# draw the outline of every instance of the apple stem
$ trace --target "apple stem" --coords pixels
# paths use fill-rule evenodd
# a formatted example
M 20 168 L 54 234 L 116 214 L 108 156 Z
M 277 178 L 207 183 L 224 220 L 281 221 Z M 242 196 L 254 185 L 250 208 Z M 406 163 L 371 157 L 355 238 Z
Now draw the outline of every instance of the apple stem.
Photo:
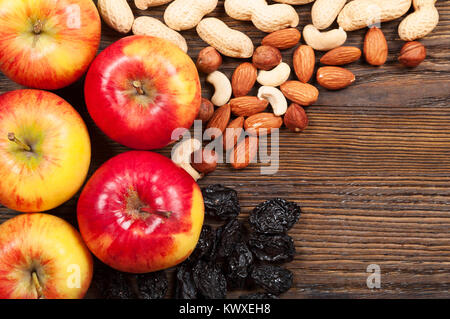
M 38 35 L 42 32 L 43 26 L 43 24 L 41 20 L 37 20 L 33 26 L 33 32 L 37 35 Z
M 9 134 L 8 132 L 8 140 L 15 143 L 21 147 L 26 151 L 31 152 L 32 150 L 30 146 L 22 142 L 21 140 L 17 139 L 14 133 L 10 132 Z
M 154 214 L 155 214 L 161 217 L 168 218 L 171 216 L 172 212 L 168 211 L 163 211 L 155 210 L 147 206 L 143 207 L 142 206 L 141 210 L 147 213 Z
M 32 280 L 37 293 L 38 299 L 44 299 L 44 298 L 41 285 L 40 286 L 39 280 L 37 276 L 36 272 L 33 271 L 32 274 Z
M 133 81 L 132 86 L 133 84 L 133 86 L 136 90 L 139 95 L 144 95 L 145 93 L 142 87 L 142 83 L 139 81 Z

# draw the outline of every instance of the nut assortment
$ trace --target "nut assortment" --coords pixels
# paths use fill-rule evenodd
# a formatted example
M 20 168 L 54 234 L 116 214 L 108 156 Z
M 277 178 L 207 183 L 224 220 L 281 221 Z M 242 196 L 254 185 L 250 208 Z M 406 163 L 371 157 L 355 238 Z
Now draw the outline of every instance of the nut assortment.
M 318 100 L 319 92 L 310 82 L 316 70 L 316 83 L 329 90 L 342 90 L 356 81 L 356 75 L 343 67 L 360 59 L 362 52 L 366 63 L 379 67 L 387 62 L 388 45 L 382 30 L 372 24 L 397 19 L 406 14 L 411 6 L 416 10 L 402 21 L 398 30 L 400 38 L 406 41 L 412 41 L 427 35 L 435 28 L 439 19 L 434 0 L 365 0 L 348 2 L 344 0 L 279 0 L 272 4 L 265 0 L 224 0 L 223 4 L 227 15 L 235 20 L 251 21 L 256 28 L 267 33 L 258 47 L 244 32 L 233 29 L 218 18 L 204 17 L 218 6 L 218 0 L 174 0 L 165 10 L 164 19 L 170 31 L 165 32 L 159 24 L 153 27 L 161 31 L 161 36 L 177 44 L 181 49 L 188 50 L 184 40 L 176 31 L 196 28 L 199 37 L 210 46 L 200 51 L 196 64 L 199 71 L 206 74 L 206 81 L 215 88 L 211 101 L 220 110 L 211 115 L 210 105 L 204 101 L 199 117 L 206 125 L 206 129 L 217 128 L 219 132 L 212 136 L 225 134 L 226 127 L 233 128 L 244 119 L 244 129 L 259 127 L 268 129 L 269 135 L 271 129 L 279 128 L 283 122 L 293 132 L 302 132 L 309 121 L 302 107 L 312 105 Z M 399 55 L 398 61 L 406 67 L 416 67 L 426 58 L 426 49 L 418 42 L 406 43 Z M 130 18 L 119 18 L 129 11 L 127 9 L 114 17 L 115 6 L 107 7 L 108 0 L 103 0 L 100 11 L 108 24 L 120 32 L 126 32 Z M 222 55 L 240 59 L 245 58 L 251 61 L 241 63 L 234 71 L 231 80 L 220 71 L 223 61 Z M 298 14 L 293 6 L 306 4 L 314 1 L 311 11 L 312 24 L 305 25 L 300 33 Z M 369 27 L 363 43 L 363 52 L 358 47 L 346 46 L 347 32 Z M 134 34 L 154 34 L 150 29 L 151 23 L 142 20 L 136 18 L 133 29 Z M 138 8 L 142 9 L 171 2 L 166 0 L 135 0 Z M 283 62 L 281 51 L 298 46 L 293 55 L 292 65 Z M 241 147 L 233 152 L 233 157 L 248 158 L 248 148 Z M 325 51 L 319 61 L 323 66 L 316 67 L 316 51 Z M 260 85 L 257 96 L 248 96 L 256 84 Z M 270 118 L 267 112 L 269 103 L 275 118 Z M 232 167 L 245 168 L 249 161 L 239 164 Z M 228 151 L 232 148 L 229 140 L 223 148 Z M 291 80 L 292 72 L 299 81 Z M 331 27 L 336 20 L 339 28 Z M 287 115 L 288 101 L 292 102 Z M 181 14 L 188 7 L 188 14 Z M 302 33 L 305 44 L 301 44 Z M 228 109 L 235 118 L 230 117 Z M 237 155 L 241 151 L 246 154 Z

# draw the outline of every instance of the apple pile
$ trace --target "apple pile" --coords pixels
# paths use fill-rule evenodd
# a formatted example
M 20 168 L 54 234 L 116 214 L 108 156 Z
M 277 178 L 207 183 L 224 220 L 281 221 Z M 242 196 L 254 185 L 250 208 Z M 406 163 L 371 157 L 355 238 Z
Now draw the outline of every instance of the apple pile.
M 200 108 L 201 98 L 200 80 L 194 62 L 176 46 L 165 40 L 147 36 L 133 36 L 121 39 L 95 57 L 100 42 L 101 24 L 97 9 L 91 0 L 49 0 L 15 1 L 0 0 L 0 70 L 13 81 L 28 88 L 0 94 L 0 204 L 23 214 L 19 215 L 0 225 L 0 298 L 82 298 L 89 287 L 93 274 L 92 252 L 98 259 L 116 270 L 139 274 L 152 272 L 174 266 L 187 259 L 196 246 L 203 225 L 204 207 L 202 194 L 194 179 L 184 170 L 165 157 L 145 150 L 160 148 L 172 143 L 172 131 L 176 128 L 190 128 Z M 55 94 L 45 91 L 63 88 L 79 80 L 88 69 L 85 84 L 85 98 L 89 113 L 101 130 L 112 139 L 137 151 L 131 151 L 112 158 L 99 168 L 85 185 L 78 202 L 77 214 L 80 233 L 68 223 L 45 212 L 58 207 L 73 197 L 85 183 L 91 160 L 91 143 L 86 126 L 78 112 L 67 102 Z

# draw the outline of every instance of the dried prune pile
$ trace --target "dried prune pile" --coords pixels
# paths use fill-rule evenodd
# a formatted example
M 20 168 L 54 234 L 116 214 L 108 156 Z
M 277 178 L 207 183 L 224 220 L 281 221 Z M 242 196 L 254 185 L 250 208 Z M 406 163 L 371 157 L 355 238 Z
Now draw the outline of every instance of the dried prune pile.
M 103 298 L 108 299 L 161 299 L 166 295 L 168 288 L 168 281 L 166 273 L 163 271 L 136 275 L 124 273 L 105 266 L 97 268 L 93 279 L 94 286 Z
M 239 216 L 240 210 L 240 206 L 238 198 L 236 191 L 232 189 L 219 184 L 215 184 L 201 189 L 204 201 L 205 208 L 205 212 L 207 215 L 219 218 L 225 220 Z
M 177 268 L 176 277 L 176 297 L 185 299 L 202 298 L 225 298 L 227 290 L 260 288 L 264 290 L 239 297 L 245 299 L 276 299 L 281 294 L 287 291 L 293 285 L 293 274 L 287 269 L 283 268 L 278 264 L 291 261 L 296 253 L 293 239 L 285 233 L 299 220 L 301 211 L 297 204 L 281 199 L 272 199 L 260 204 L 251 212 L 249 221 L 250 231 L 237 217 L 241 211 L 236 191 L 221 185 L 212 185 L 202 189 L 205 202 L 205 210 L 207 215 L 220 218 L 227 221 L 214 230 L 210 225 L 204 225 L 196 248 L 189 258 Z

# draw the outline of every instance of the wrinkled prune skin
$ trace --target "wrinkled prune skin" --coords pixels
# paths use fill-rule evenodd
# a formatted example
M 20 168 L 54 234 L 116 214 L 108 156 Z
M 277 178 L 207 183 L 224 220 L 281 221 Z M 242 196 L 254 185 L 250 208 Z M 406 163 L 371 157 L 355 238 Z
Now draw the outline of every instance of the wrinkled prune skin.
M 216 242 L 216 233 L 210 225 L 204 225 L 201 232 L 199 240 L 196 247 L 194 251 L 189 258 L 195 261 L 202 258 L 208 260 L 212 260 L 214 256 L 215 252 Z
M 231 220 L 222 226 L 217 229 L 217 236 L 218 240 L 217 247 L 217 252 L 220 257 L 226 257 L 230 256 L 233 250 L 238 243 L 242 242 L 243 238 L 244 226 L 236 218 Z
M 253 265 L 254 259 L 252 253 L 244 242 L 236 244 L 231 254 L 227 259 L 226 264 L 226 275 L 228 286 L 231 288 L 242 288 L 245 286 L 246 280 L 249 275 L 251 266 Z
M 136 298 L 130 286 L 130 283 L 128 279 L 129 275 L 118 271 L 113 269 L 106 266 L 102 266 L 97 268 L 94 274 L 94 285 L 99 291 L 103 299 L 131 299 Z
M 197 287 L 200 297 L 207 299 L 224 299 L 226 296 L 227 288 L 227 284 L 225 276 L 222 271 L 221 266 L 213 262 L 208 262 L 201 260 L 199 260 L 193 269 L 193 275 L 195 286 Z
M 268 292 L 275 295 L 279 295 L 285 292 L 291 288 L 293 283 L 293 275 L 291 271 L 282 267 L 274 265 L 258 265 L 253 268 L 250 276 L 254 283 Z
M 240 212 L 240 206 L 237 194 L 237 192 L 231 188 L 225 187 L 219 184 L 211 185 L 201 189 L 204 201 L 205 208 L 205 212 L 207 215 L 219 218 L 225 220 L 238 216 Z
M 186 262 L 182 263 L 177 269 L 176 276 L 176 280 L 175 297 L 178 299 L 198 299 L 198 290 L 194 283 L 193 274 L 192 268 L 190 264 Z
M 272 294 L 268 293 L 255 293 L 251 294 L 243 295 L 239 296 L 239 299 L 246 299 L 250 300 L 251 299 L 255 300 L 274 299 L 279 299 L 278 297 Z
M 295 203 L 287 201 L 283 199 L 276 198 L 263 202 L 253 209 L 249 217 L 249 222 L 253 230 L 256 232 L 264 234 L 279 234 L 286 233 L 299 219 L 301 212 L 300 207 Z
M 166 273 L 164 271 L 155 272 L 151 273 L 134 275 L 136 281 L 137 287 L 137 294 L 139 299 L 162 299 L 166 295 L 168 288 L 168 281 Z
M 250 249 L 256 258 L 261 261 L 274 262 L 287 262 L 292 261 L 295 253 L 295 247 L 293 239 L 289 236 L 285 234 L 281 235 L 266 235 L 262 234 L 252 233 L 248 241 L 248 245 Z

